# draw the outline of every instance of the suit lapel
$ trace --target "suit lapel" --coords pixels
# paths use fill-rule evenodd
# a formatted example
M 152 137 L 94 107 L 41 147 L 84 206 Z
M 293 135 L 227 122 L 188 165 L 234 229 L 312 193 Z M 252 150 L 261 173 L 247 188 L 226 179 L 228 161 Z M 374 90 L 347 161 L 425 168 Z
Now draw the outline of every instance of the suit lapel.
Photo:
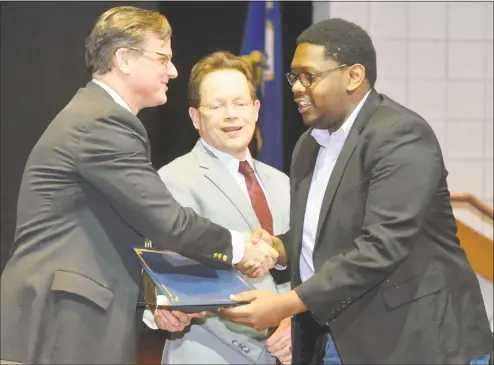
M 205 177 L 211 181 L 225 196 L 240 213 L 244 218 L 247 223 L 252 230 L 260 226 L 260 224 L 255 214 L 250 201 L 240 190 L 238 184 L 217 158 L 198 141 L 192 151 L 198 161 L 199 167 L 203 169 Z
M 337 159 L 336 163 L 332 172 L 326 189 L 321 207 L 316 236 L 316 246 L 318 244 L 322 228 L 326 220 L 326 217 L 330 209 L 345 169 L 357 145 L 361 131 L 363 130 L 373 113 L 375 109 L 381 102 L 381 97 L 373 88 L 369 95 L 357 117 L 352 127 L 341 151 Z
M 302 237 L 304 220 L 310 186 L 317 156 L 320 147 L 311 135 L 309 130 L 302 141 L 292 169 L 291 183 L 292 189 L 292 197 L 293 203 L 290 207 L 291 211 L 291 216 L 290 227 L 293 250 L 293 257 L 300 257 L 302 245 Z M 299 276 L 299 260 L 294 261 L 294 271 Z

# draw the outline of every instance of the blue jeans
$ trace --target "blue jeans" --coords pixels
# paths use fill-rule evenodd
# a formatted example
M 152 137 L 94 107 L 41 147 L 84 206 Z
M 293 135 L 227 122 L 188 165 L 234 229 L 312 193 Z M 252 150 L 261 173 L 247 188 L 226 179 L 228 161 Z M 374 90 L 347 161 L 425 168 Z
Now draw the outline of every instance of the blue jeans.
M 336 349 L 336 348 L 335 344 L 330 335 L 328 335 L 328 341 L 326 346 L 325 355 L 323 360 L 323 364 L 326 365 L 337 365 L 342 364 L 341 360 Z
M 334 342 L 329 335 L 326 349 L 325 356 L 323 360 L 323 365 L 338 365 L 342 364 L 341 360 L 336 349 Z M 469 365 L 486 365 L 489 363 L 490 355 L 491 354 L 487 354 L 482 356 L 471 361 Z
M 490 355 L 491 354 L 487 354 L 485 355 L 484 355 L 471 361 L 470 364 L 471 365 L 486 365 L 489 363 Z

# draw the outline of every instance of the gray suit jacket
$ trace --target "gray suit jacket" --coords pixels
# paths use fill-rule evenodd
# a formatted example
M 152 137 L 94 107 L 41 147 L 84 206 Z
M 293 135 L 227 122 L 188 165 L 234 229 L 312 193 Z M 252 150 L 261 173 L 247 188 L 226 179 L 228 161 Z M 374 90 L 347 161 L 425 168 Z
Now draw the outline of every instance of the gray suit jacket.
M 220 161 L 199 141 L 192 151 L 160 169 L 159 174 L 174 196 L 181 204 L 192 208 L 198 213 L 225 227 L 241 231 L 251 231 L 260 225 L 248 197 L 241 190 L 238 184 Z M 164 349 L 163 363 L 172 364 L 244 364 L 248 363 L 275 364 L 275 359 L 263 348 L 267 331 L 256 331 L 248 327 L 237 325 L 211 314 L 208 319 L 200 325 L 194 323 L 185 334 L 173 334 L 173 340 L 167 340 Z M 289 228 L 289 179 L 285 174 L 265 164 L 254 160 L 254 166 L 266 192 L 273 218 L 274 232 L 278 234 L 286 232 Z M 276 292 L 277 288 L 272 277 L 268 275 L 252 281 L 258 289 Z
M 135 363 L 136 326 L 142 317 L 142 311 L 136 311 L 141 282 L 141 268 L 131 246 L 143 245 L 143 237 L 151 239 L 156 247 L 175 251 L 212 266 L 228 268 L 232 264 L 212 258 L 215 252 L 222 252 L 231 260 L 231 235 L 227 230 L 200 217 L 189 208 L 183 208 L 176 202 L 151 165 L 149 141 L 145 130 L 138 118 L 119 105 L 99 86 L 91 82 L 81 89 L 49 125 L 34 147 L 26 163 L 19 194 L 16 234 L 11 256 L 1 276 L 1 359 L 29 363 L 99 363 Z
M 301 136 L 294 150 L 291 171 L 291 232 L 284 237 L 288 256 L 292 258 L 292 285 L 310 312 L 295 316 L 292 328 L 294 364 L 318 363 L 326 340 L 325 335 L 330 330 L 343 364 L 388 364 L 411 363 L 436 364 L 468 364 L 473 359 L 492 351 L 492 337 L 477 279 L 459 242 L 446 179 L 447 175 L 439 144 L 430 126 L 418 115 L 372 89 L 356 119 L 335 165 L 323 198 L 313 256 L 316 274 L 301 284 L 299 264 L 305 207 L 319 147 L 308 131 Z

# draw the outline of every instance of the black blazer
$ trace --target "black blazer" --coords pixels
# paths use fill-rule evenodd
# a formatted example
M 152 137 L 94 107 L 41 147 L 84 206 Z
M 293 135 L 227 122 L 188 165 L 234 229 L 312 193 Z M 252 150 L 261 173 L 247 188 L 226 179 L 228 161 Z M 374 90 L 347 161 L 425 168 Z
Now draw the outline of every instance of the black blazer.
M 285 241 L 290 262 L 292 285 L 308 309 L 308 313 L 295 316 L 293 324 L 294 363 L 316 363 L 322 359 L 326 333 L 330 330 L 343 364 L 398 363 L 468 363 L 474 358 L 492 350 L 492 338 L 478 282 L 456 235 L 456 225 L 446 181 L 447 173 L 439 145 L 431 128 L 420 116 L 372 89 L 355 121 L 335 165 L 323 199 L 313 257 L 316 274 L 301 284 L 299 265 L 304 214 L 313 171 L 319 147 L 308 129 L 300 138 L 293 152 L 291 171 L 291 232 L 281 238 Z
M 212 266 L 229 268 L 232 256 L 231 235 L 227 230 L 195 214 L 191 209 L 183 208 L 176 202 L 151 165 L 149 141 L 145 130 L 138 118 L 119 105 L 99 86 L 91 82 L 82 88 L 50 124 L 33 149 L 26 163 L 19 194 L 16 234 L 11 256 L 1 276 L 1 359 L 27 363 L 79 363 L 112 364 L 135 363 L 136 325 L 143 318 L 136 309 L 141 283 L 141 268 L 131 246 L 143 245 L 143 237 L 151 239 L 156 248 L 173 250 Z M 215 253 L 226 255 L 228 260 L 220 260 Z

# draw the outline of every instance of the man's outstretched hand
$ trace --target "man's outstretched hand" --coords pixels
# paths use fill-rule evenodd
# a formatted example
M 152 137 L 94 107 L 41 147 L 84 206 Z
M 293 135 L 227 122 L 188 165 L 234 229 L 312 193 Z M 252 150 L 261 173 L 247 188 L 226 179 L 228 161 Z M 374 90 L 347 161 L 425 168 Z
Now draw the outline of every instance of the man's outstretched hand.
M 251 302 L 248 304 L 230 308 L 220 308 L 220 314 L 235 323 L 243 324 L 258 330 L 262 330 L 278 326 L 282 319 L 287 318 L 293 315 L 307 311 L 304 305 L 294 290 L 287 293 L 277 294 L 268 291 L 256 290 L 252 290 L 239 293 L 231 296 L 230 299 L 239 302 Z
M 244 233 L 244 255 L 242 259 L 235 267 L 241 271 L 245 275 L 252 278 L 257 278 L 267 274 L 274 266 L 278 259 L 279 253 L 267 243 L 261 240 L 256 240 L 256 244 L 254 245 L 250 234 Z
M 257 244 L 259 242 L 263 241 L 267 243 L 277 251 L 279 255 L 277 263 L 282 266 L 286 266 L 287 262 L 287 257 L 285 247 L 283 242 L 279 238 L 275 236 L 271 236 L 267 231 L 259 227 L 254 230 L 251 234 L 251 240 L 253 244 Z

